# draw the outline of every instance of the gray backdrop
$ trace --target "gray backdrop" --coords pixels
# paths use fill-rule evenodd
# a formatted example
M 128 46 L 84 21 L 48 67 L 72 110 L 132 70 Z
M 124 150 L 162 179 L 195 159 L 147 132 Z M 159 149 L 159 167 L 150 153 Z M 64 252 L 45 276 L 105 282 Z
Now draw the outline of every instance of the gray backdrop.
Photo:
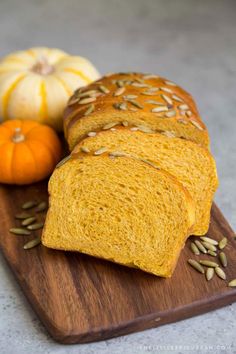
M 236 1 L 218 0 L 205 1 L 199 0 L 128 0 L 124 1 L 108 0 L 53 0 L 20 0 L 0 0 L 0 56 L 16 50 L 42 45 L 60 48 L 73 54 L 78 54 L 88 57 L 102 73 L 120 70 L 127 70 L 152 72 L 165 76 L 181 85 L 193 94 L 198 104 L 201 114 L 209 129 L 212 142 L 212 149 L 217 161 L 220 183 L 220 187 L 216 196 L 216 201 L 233 227 L 236 227 L 236 215 L 234 211 L 236 166 L 236 146 L 235 142 L 236 122 Z M 26 301 L 1 255 L 0 260 L 0 353 L 108 353 L 192 353 L 197 351 L 197 345 L 204 346 L 199 352 L 236 353 L 235 337 L 236 329 L 236 304 L 214 312 L 177 323 L 108 341 L 86 345 L 64 346 L 57 344 L 51 340 Z M 226 351 L 223 346 L 228 346 Z

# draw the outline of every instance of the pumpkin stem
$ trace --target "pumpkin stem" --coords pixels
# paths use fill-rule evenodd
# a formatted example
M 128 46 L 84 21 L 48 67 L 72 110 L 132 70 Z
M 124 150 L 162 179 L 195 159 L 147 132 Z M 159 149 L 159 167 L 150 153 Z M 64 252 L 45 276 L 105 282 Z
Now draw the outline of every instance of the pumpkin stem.
M 51 74 L 53 71 L 54 73 L 54 67 L 50 64 L 45 56 L 40 56 L 37 61 L 30 70 L 41 75 L 45 75 L 44 76 Z
M 18 127 L 14 129 L 16 130 L 15 131 L 13 136 L 12 137 L 12 141 L 15 143 L 23 142 L 25 140 L 25 136 L 22 134 L 21 130 L 22 129 Z

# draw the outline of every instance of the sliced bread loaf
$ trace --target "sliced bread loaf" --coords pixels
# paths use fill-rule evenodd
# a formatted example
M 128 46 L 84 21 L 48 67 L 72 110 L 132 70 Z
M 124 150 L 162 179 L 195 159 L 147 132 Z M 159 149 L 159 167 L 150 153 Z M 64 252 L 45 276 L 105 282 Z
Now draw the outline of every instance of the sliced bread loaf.
M 124 121 L 131 125 L 144 125 L 156 131 L 166 131 L 170 132 L 176 136 L 191 140 L 208 148 L 209 144 L 209 137 L 205 126 L 202 122 L 193 99 L 185 90 L 173 83 L 163 78 L 153 75 L 146 75 L 138 73 L 119 73 L 106 76 L 91 84 L 76 91 L 70 100 L 64 115 L 64 131 L 71 151 L 75 144 L 89 133 L 101 129 L 103 126 L 112 122 L 120 122 Z
M 171 138 L 158 133 L 147 133 L 117 126 L 111 130 L 102 131 L 94 137 L 89 137 L 83 140 L 75 147 L 74 152 L 86 149 L 92 152 L 97 150 L 101 147 L 106 147 L 108 151 L 120 150 L 140 158 L 146 159 L 152 162 L 162 169 L 164 169 L 176 177 L 190 193 L 196 205 L 196 222 L 191 232 L 196 235 L 203 235 L 208 231 L 210 218 L 210 213 L 213 197 L 218 185 L 218 180 L 215 162 L 210 152 L 194 143 L 180 138 Z M 144 128 L 144 131 L 150 131 Z
M 124 156 L 124 154 L 102 154 L 103 150 L 95 151 L 94 155 L 83 153 L 73 154 L 71 158 L 55 170 L 49 181 L 50 204 L 42 236 L 42 242 L 45 246 L 56 249 L 77 251 L 132 267 L 136 267 L 159 276 L 170 277 L 173 272 L 180 252 L 194 222 L 194 207 L 192 199 L 188 192 L 176 179 L 167 172 L 136 158 Z

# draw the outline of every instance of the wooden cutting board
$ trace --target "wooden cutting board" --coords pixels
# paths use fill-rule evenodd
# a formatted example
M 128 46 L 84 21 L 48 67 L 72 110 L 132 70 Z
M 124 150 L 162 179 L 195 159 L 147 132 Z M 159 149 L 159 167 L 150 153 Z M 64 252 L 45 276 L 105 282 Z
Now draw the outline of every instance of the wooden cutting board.
M 17 223 L 13 216 L 20 211 L 22 203 L 30 199 L 47 199 L 47 182 L 25 187 L 0 187 L 0 216 L 1 220 L 0 237 L 0 246 L 22 289 L 40 318 L 54 339 L 63 343 L 82 343 L 105 339 L 130 333 L 176 321 L 215 309 L 231 303 L 236 300 L 236 288 L 227 288 L 227 283 L 216 276 L 208 283 L 202 274 L 198 273 L 187 264 L 187 258 L 199 258 L 191 253 L 188 241 L 182 253 L 175 272 L 171 279 L 162 279 L 135 269 L 131 269 L 91 257 L 77 253 L 50 250 L 41 245 L 33 249 L 26 251 L 22 247 L 32 236 L 17 236 L 10 234 L 8 230 Z M 212 209 L 211 224 L 208 235 L 218 240 L 225 236 L 229 239 L 225 252 L 228 257 L 229 266 L 225 270 L 228 280 L 236 278 L 236 241 L 232 230 L 215 204 Z M 202 259 L 211 257 L 201 256 Z

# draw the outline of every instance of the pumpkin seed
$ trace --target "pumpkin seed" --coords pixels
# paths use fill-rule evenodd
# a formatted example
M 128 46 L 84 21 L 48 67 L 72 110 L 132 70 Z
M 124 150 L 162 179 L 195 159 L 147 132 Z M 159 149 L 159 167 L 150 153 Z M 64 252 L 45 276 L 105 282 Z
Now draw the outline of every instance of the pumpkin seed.
M 95 155 L 97 156 L 102 154 L 107 151 L 107 148 L 105 147 L 101 147 L 101 148 L 95 151 L 94 154 Z
M 174 92 L 170 89 L 165 87 L 160 87 L 161 90 L 168 93 L 172 93 Z
M 152 74 L 145 74 L 144 76 L 143 74 L 143 79 L 158 79 L 159 77 L 159 76 Z
M 208 254 L 214 257 L 218 256 L 217 255 L 217 253 L 213 251 L 209 250 L 208 249 L 207 254 Z
M 224 281 L 226 279 L 226 275 L 224 271 L 223 271 L 219 266 L 215 268 L 215 272 L 219 278 L 223 279 Z
M 38 213 L 45 211 L 47 208 L 48 207 L 47 202 L 43 201 L 39 203 L 35 209 L 35 212 Z
M 92 105 L 89 105 L 87 109 L 84 113 L 84 116 L 87 116 L 93 112 L 95 108 L 94 104 L 90 104 Z
M 220 252 L 219 256 L 220 260 L 221 263 L 223 267 L 227 267 L 227 258 L 224 252 Z
M 123 87 L 124 86 L 124 82 L 122 80 L 118 80 L 117 79 L 116 84 L 118 87 Z
M 176 114 L 177 113 L 173 110 L 171 111 L 169 111 L 165 113 L 165 116 L 168 118 L 174 117 Z
M 96 90 L 87 90 L 89 91 L 82 92 L 77 94 L 77 97 L 81 98 L 88 97 L 92 95 L 96 94 L 99 92 Z
M 154 133 L 154 132 L 151 128 L 141 125 L 137 125 L 138 130 L 139 130 L 145 133 Z
M 126 88 L 125 87 L 121 87 L 119 88 L 114 92 L 113 96 L 119 96 L 123 94 L 125 92 Z
M 132 127 L 131 126 L 130 131 L 138 131 L 140 129 L 137 127 Z
M 81 151 L 85 153 L 89 153 L 90 151 L 87 147 L 83 146 L 80 148 Z
M 11 228 L 9 231 L 14 234 L 19 235 L 29 235 L 31 234 L 30 231 L 24 228 Z
M 166 94 L 161 94 L 161 97 L 168 103 L 166 104 L 172 105 L 173 103 L 172 99 L 165 95 Z
M 17 219 L 21 219 L 19 220 L 23 219 L 26 219 L 32 216 L 32 215 L 26 212 L 21 212 L 23 213 L 16 214 L 15 217 Z
M 156 93 L 152 91 L 144 91 L 140 93 L 143 95 L 152 96 L 156 95 Z
M 93 137 L 96 136 L 97 133 L 95 132 L 90 132 L 87 134 L 89 137 Z
M 192 115 L 192 113 L 189 109 L 187 112 L 186 110 L 186 115 L 189 117 L 193 116 Z
M 190 120 L 191 124 L 193 125 L 200 130 L 203 131 L 203 129 L 198 122 L 194 120 Z
M 122 110 L 127 110 L 127 104 L 124 102 L 119 104 L 119 109 Z
M 92 102 L 96 101 L 96 97 L 87 97 L 89 98 L 84 98 L 79 101 L 78 104 L 81 105 L 87 104 Z
M 105 130 L 108 130 L 113 127 L 119 124 L 118 122 L 113 122 L 109 123 L 102 127 L 104 128 L 101 129 Z
M 78 97 L 71 97 L 73 98 L 69 100 L 68 105 L 69 106 L 73 105 L 78 102 L 80 98 Z
M 192 243 L 191 241 L 190 247 L 192 251 L 195 255 L 200 255 L 200 251 L 199 250 L 193 241 Z
M 209 281 L 213 278 L 214 274 L 214 268 L 209 267 L 208 269 L 207 267 L 206 273 L 206 277 L 207 281 Z
M 224 237 L 224 239 L 223 237 L 219 243 L 218 247 L 220 248 L 218 249 L 222 249 L 221 250 L 225 248 L 227 244 L 227 240 L 228 241 L 226 237 Z
M 200 260 L 199 262 L 200 264 L 208 267 L 212 267 L 214 268 L 219 267 L 219 263 L 218 265 L 216 262 L 205 260 Z
M 36 238 L 26 243 L 26 244 L 22 247 L 26 250 L 30 249 L 40 244 L 41 242 L 41 238 L 39 237 Z
M 113 153 L 112 151 L 109 155 L 109 156 L 118 157 L 122 157 L 127 155 L 123 152 L 121 151 L 115 151 Z
M 206 254 L 207 252 L 206 248 L 205 248 L 199 240 L 196 240 L 194 241 L 199 250 L 203 253 Z
M 178 96 L 174 94 L 173 93 L 172 97 L 175 101 L 182 102 L 184 101 Z
M 134 81 L 131 85 L 135 87 L 144 88 L 150 87 L 148 86 L 150 85 L 143 83 L 135 82 Z
M 170 131 L 165 131 L 161 132 L 161 134 L 169 138 L 174 138 L 175 136 L 174 132 Z
M 110 92 L 110 90 L 106 87 L 103 85 L 99 85 L 99 89 L 101 92 L 106 94 Z
M 138 102 L 134 100 L 126 100 L 134 106 L 140 109 L 143 109 L 144 108 L 143 105 L 142 105 Z
M 65 163 L 71 158 L 71 155 L 69 155 L 67 156 L 60 161 L 56 166 L 55 168 L 59 168 L 60 167 Z
M 122 124 L 125 128 L 126 127 L 129 125 L 128 121 L 123 121 Z
M 177 107 L 181 110 L 188 110 L 189 108 L 190 107 L 186 104 L 182 104 Z
M 188 259 L 188 263 L 196 270 L 201 273 L 204 274 L 205 272 L 204 268 L 196 261 L 192 259 Z
M 172 82 L 167 80 L 168 81 L 164 81 L 166 85 L 174 86 L 178 86 L 176 84 Z
M 37 201 L 33 200 L 25 202 L 22 206 L 22 209 L 29 209 L 37 205 Z
M 31 224 L 35 221 L 36 221 L 36 217 L 30 217 L 28 218 L 23 220 L 21 224 L 23 226 L 27 226 Z
M 213 252 L 217 251 L 216 245 L 215 247 L 214 245 L 209 243 L 210 242 L 202 241 L 203 246 L 208 250 L 215 251 Z
M 35 230 L 42 229 L 44 225 L 44 222 L 37 222 L 39 223 L 35 223 L 28 226 L 27 227 L 28 230 Z
M 205 241 L 214 245 L 218 245 L 218 241 L 217 241 L 213 239 L 208 237 L 203 236 L 199 238 L 203 241 Z
M 230 287 L 236 287 L 236 279 L 234 279 L 232 280 L 228 283 L 229 288 Z
M 160 90 L 160 88 L 158 87 L 150 87 L 148 90 L 148 92 L 156 92 Z
M 166 106 L 159 106 L 161 107 L 156 107 L 152 109 L 151 108 L 151 112 L 156 113 L 168 111 L 168 107 Z
M 163 102 L 159 102 L 155 100 L 146 100 L 146 103 L 152 104 L 156 105 L 163 106 Z
M 130 100 L 135 99 L 139 96 L 135 95 L 130 95 L 132 94 L 124 96 L 122 97 L 126 100 Z

